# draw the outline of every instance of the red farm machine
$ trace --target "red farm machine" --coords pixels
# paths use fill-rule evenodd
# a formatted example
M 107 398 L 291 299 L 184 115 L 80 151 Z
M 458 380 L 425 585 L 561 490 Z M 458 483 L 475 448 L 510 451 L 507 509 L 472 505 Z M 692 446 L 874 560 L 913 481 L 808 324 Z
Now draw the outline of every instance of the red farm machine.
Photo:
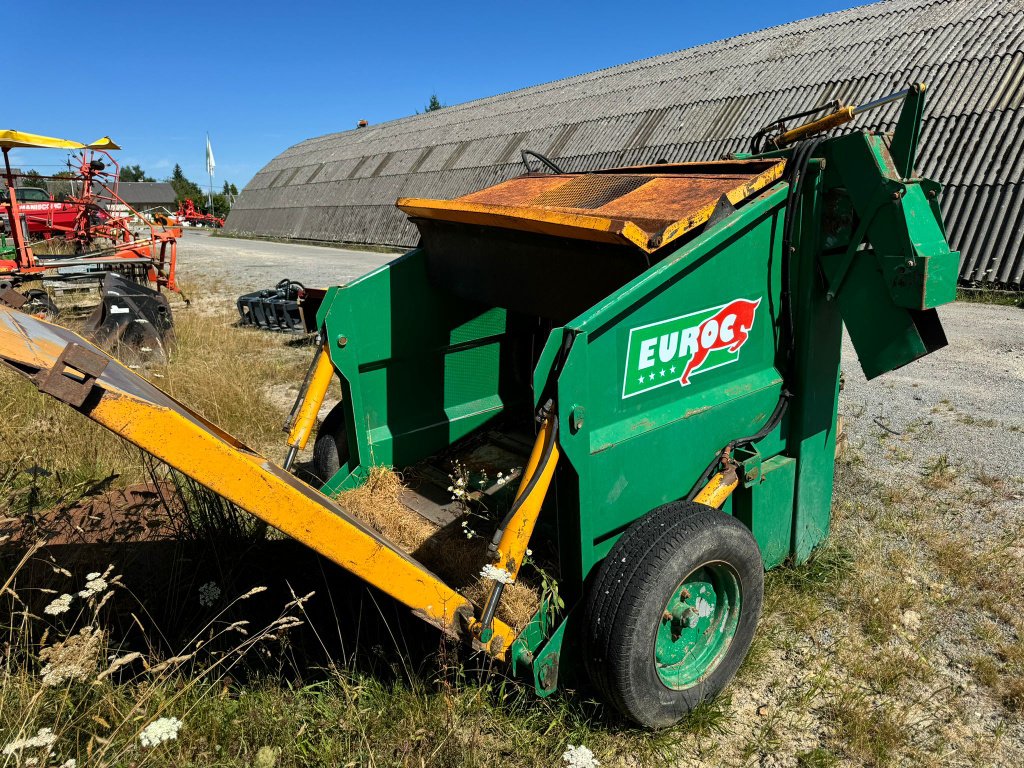
M 117 194 L 119 167 L 110 152 L 120 148 L 108 136 L 89 144 L 9 130 L 0 130 L 0 147 L 4 156 L 5 187 L 0 205 L 0 223 L 10 243 L 0 250 L 0 302 L 39 314 L 55 315 L 60 307 L 94 306 L 83 327 L 89 338 L 109 349 L 124 345 L 149 353 L 162 354 L 165 337 L 172 325 L 171 312 L 164 290 L 179 292 L 176 280 L 177 241 L 181 235 L 180 228 L 165 227 L 143 217 Z M 71 185 L 71 193 L 56 203 L 43 191 L 17 186 L 18 175 L 12 171 L 9 154 L 13 148 L 70 150 L 76 172 L 72 178 L 58 177 Z
M 224 227 L 225 219 L 216 216 L 212 213 L 204 213 L 196 207 L 194 202 L 190 199 L 186 199 L 180 203 L 176 213 L 178 221 L 193 226 L 204 226 L 218 228 Z

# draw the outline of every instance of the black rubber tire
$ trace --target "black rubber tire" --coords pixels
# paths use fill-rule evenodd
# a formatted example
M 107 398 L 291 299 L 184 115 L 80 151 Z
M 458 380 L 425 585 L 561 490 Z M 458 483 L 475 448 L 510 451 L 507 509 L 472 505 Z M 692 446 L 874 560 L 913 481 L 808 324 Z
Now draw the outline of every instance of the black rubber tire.
M 325 483 L 332 478 L 349 459 L 349 451 L 343 403 L 339 403 L 334 406 L 320 425 L 317 432 L 313 448 L 312 469 L 320 483 Z
M 753 535 L 743 524 L 718 510 L 690 501 L 677 501 L 652 510 L 627 529 L 601 564 L 585 599 L 583 628 L 585 663 L 589 678 L 608 703 L 634 722 L 653 729 L 674 725 L 702 702 L 719 694 L 733 678 L 749 650 L 760 615 L 763 599 L 764 571 L 759 549 Z M 701 566 L 714 562 L 726 563 L 738 577 L 741 598 L 738 622 L 732 641 L 710 673 L 699 683 L 682 690 L 670 689 L 659 677 L 654 659 L 655 636 L 667 602 L 681 581 Z

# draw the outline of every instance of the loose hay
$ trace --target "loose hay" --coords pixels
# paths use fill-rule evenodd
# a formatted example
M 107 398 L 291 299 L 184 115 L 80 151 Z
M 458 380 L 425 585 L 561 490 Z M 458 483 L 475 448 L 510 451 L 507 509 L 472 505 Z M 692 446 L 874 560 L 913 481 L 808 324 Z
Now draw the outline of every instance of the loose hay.
M 479 605 L 483 603 L 490 589 L 490 582 L 479 579 L 480 569 L 488 562 L 486 537 L 478 536 L 468 540 L 459 521 L 440 528 L 403 504 L 401 497 L 403 486 L 400 476 L 385 467 L 373 467 L 365 483 L 361 487 L 340 493 L 338 500 L 343 508 L 429 568 L 454 588 Z M 517 630 L 523 628 L 540 606 L 539 588 L 523 579 L 520 573 L 520 579 L 505 588 L 497 614 L 499 618 Z

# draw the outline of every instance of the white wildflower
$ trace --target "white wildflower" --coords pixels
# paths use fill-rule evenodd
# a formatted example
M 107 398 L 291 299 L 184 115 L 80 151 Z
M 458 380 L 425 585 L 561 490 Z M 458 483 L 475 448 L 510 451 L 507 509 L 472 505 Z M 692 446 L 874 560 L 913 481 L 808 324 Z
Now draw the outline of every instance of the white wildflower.
M 35 766 L 38 766 L 38 759 L 34 757 L 29 757 L 24 762 L 24 766 L 27 768 L 35 768 Z
M 79 597 L 86 598 L 91 597 L 107 589 L 108 583 L 106 579 L 99 573 L 94 572 L 87 575 L 85 588 L 78 593 Z
M 2 752 L 4 756 L 9 756 L 26 749 L 41 747 L 49 747 L 53 745 L 56 740 L 56 736 L 53 732 L 51 728 L 40 728 L 35 736 L 15 740 L 9 743 L 3 748 Z
M 514 578 L 510 572 L 504 569 L 495 566 L 491 564 L 485 564 L 480 573 L 480 578 L 487 580 L 492 580 L 504 584 L 509 584 L 514 582 Z
M 222 593 L 220 588 L 215 582 L 211 581 L 203 585 L 199 589 L 199 601 L 202 606 L 207 607 L 213 606 L 220 598 Z
M 59 768 L 77 768 L 77 762 L 75 758 L 70 758 L 64 762 Z
M 45 664 L 40 673 L 44 687 L 57 687 L 69 682 L 84 681 L 91 677 L 94 673 L 105 638 L 104 632 L 94 627 L 84 627 L 76 634 L 72 634 L 64 640 L 42 649 L 39 654 L 39 660 Z
M 70 609 L 73 595 L 69 594 L 62 594 L 43 609 L 45 613 L 56 616 L 66 612 Z
M 183 724 L 181 720 L 175 717 L 162 717 L 148 724 L 140 733 L 139 738 L 143 747 L 154 747 L 164 742 L 177 738 L 179 730 Z
M 563 754 L 562 758 L 569 768 L 598 768 L 600 763 L 589 748 L 583 745 L 576 746 L 569 744 Z

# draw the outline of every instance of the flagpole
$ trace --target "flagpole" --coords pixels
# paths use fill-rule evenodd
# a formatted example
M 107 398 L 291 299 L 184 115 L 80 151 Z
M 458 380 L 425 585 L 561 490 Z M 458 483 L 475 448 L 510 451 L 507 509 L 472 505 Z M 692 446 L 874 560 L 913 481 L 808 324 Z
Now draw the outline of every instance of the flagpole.
M 209 193 L 208 202 L 209 212 L 212 216 L 214 213 L 212 200 L 213 188 L 213 167 L 211 161 L 212 154 L 208 131 L 206 136 L 207 142 L 207 168 L 209 176 Z

